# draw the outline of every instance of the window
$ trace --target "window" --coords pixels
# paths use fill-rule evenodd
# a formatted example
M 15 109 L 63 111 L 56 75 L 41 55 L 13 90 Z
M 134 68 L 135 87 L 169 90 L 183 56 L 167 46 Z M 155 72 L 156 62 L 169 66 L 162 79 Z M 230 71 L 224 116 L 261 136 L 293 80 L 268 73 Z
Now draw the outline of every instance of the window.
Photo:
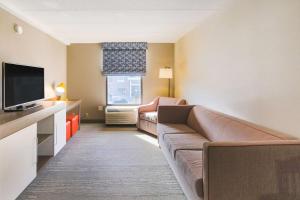
M 107 104 L 110 105 L 137 105 L 141 104 L 142 92 L 142 80 L 141 76 L 107 76 Z

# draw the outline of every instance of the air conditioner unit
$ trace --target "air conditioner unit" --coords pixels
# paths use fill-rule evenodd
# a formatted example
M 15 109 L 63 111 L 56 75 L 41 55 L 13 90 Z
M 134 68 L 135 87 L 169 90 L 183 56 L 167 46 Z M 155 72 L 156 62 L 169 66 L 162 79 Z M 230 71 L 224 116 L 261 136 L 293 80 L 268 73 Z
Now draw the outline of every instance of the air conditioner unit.
M 137 107 L 135 106 L 107 106 L 105 110 L 105 124 L 109 125 L 128 124 L 136 124 L 137 122 L 137 115 L 138 117 Z

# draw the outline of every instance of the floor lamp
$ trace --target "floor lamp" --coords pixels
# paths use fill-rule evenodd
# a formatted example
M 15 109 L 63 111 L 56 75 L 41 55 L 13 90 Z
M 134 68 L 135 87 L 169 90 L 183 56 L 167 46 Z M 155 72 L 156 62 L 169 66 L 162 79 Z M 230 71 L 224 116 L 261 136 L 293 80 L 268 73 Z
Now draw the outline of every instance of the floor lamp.
M 168 95 L 170 98 L 171 94 L 171 80 L 173 77 L 173 73 L 172 68 L 168 67 L 164 67 L 166 68 L 160 68 L 159 74 L 159 78 L 166 79 L 168 79 Z

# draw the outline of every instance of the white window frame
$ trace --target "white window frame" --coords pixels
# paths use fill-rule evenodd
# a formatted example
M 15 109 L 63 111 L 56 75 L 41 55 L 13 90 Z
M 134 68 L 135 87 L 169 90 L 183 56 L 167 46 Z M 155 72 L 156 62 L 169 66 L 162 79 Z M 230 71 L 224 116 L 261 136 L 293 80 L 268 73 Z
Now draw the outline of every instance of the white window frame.
M 137 106 L 142 104 L 143 102 L 143 76 L 140 76 L 140 80 L 141 90 L 140 104 L 109 104 L 108 101 L 108 77 L 110 76 L 106 76 L 106 105 L 109 106 Z M 124 76 L 131 76 L 129 75 L 121 75 Z M 130 88 L 130 94 L 131 92 L 131 86 Z

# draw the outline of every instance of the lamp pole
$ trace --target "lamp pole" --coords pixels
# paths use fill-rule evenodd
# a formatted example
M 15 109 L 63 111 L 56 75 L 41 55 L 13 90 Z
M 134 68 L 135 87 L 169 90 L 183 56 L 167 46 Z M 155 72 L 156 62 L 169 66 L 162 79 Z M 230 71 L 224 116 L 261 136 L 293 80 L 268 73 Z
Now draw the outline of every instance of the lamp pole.
M 159 78 L 168 79 L 168 97 L 171 97 L 171 80 L 173 77 L 173 75 L 172 68 L 168 67 L 164 67 L 166 68 L 160 68 L 159 74 Z
M 168 89 L 169 87 L 168 92 L 168 97 L 171 97 L 171 79 L 169 77 L 168 82 Z

